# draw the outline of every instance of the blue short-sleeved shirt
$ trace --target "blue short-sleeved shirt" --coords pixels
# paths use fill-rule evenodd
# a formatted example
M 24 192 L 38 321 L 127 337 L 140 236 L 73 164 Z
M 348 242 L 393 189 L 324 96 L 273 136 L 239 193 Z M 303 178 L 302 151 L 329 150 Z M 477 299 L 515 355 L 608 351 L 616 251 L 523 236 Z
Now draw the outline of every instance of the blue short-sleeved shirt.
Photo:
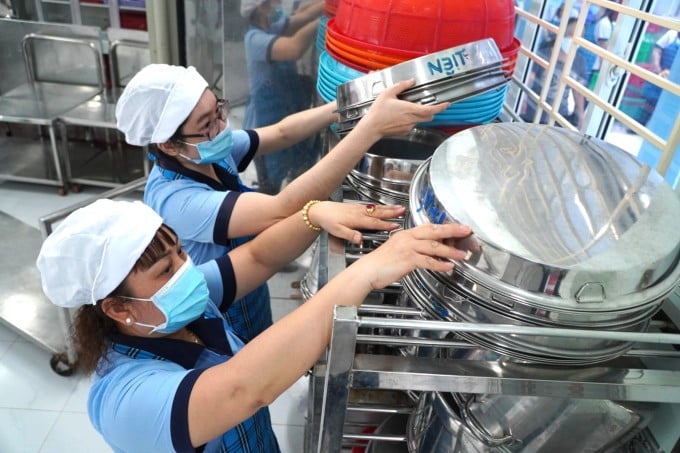
M 220 181 L 216 181 L 200 173 L 184 168 L 176 159 L 159 152 L 145 188 L 144 202 L 157 212 L 177 234 L 187 252 L 196 264 L 207 263 L 222 256 L 251 238 L 227 238 L 227 229 L 234 205 L 240 194 L 250 190 L 241 183 L 238 173 L 248 166 L 259 146 L 259 138 L 256 132 L 251 130 L 234 130 L 234 147 L 231 156 L 213 167 Z M 269 293 L 266 283 L 243 298 L 233 302 L 220 293 L 221 282 L 214 280 L 219 275 L 214 264 L 202 268 L 211 291 L 211 297 L 216 303 L 236 333 L 245 341 L 249 341 L 273 323 L 272 319 Z
M 112 343 L 106 357 L 101 360 L 88 397 L 88 414 L 93 425 L 115 452 L 195 451 L 190 442 L 188 427 L 188 402 L 193 386 L 200 375 L 206 368 L 226 362 L 244 345 L 232 332 L 214 304 L 210 302 L 203 316 L 190 324 L 189 328 L 199 336 L 206 346 L 170 339 L 154 339 L 117 335 L 110 338 Z M 204 446 L 204 452 L 258 452 L 267 453 L 279 451 L 267 408 L 263 408 L 251 417 Z
M 273 61 L 271 55 L 273 45 L 288 24 L 288 19 L 284 17 L 270 26 L 266 31 L 251 25 L 244 36 L 244 41 L 250 93 L 244 116 L 244 128 L 261 127 L 276 123 L 291 114 L 307 109 L 311 106 L 315 90 L 312 78 L 298 73 L 297 61 Z M 268 193 L 278 193 L 284 181 L 294 179 L 310 168 L 318 161 L 321 146 L 316 137 L 311 137 L 283 149 L 258 157 L 255 161 L 261 190 Z

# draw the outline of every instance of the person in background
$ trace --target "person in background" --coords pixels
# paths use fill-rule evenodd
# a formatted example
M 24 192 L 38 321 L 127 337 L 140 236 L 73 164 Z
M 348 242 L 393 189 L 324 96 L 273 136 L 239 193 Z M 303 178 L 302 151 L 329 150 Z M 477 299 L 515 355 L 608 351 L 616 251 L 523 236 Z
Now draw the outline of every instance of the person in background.
M 359 306 L 372 290 L 385 287 L 416 268 L 448 273 L 454 266 L 453 260 L 463 260 L 466 254 L 443 241 L 471 235 L 469 227 L 456 224 L 424 225 L 393 234 L 384 244 L 347 267 L 305 303 L 244 346 L 211 300 L 205 278 L 192 262 L 176 235 L 152 209 L 142 203 L 101 199 L 72 213 L 45 239 L 37 259 L 43 290 L 51 302 L 58 306 L 76 309 L 72 337 L 81 371 L 95 374 L 87 401 L 89 420 L 115 452 L 163 452 L 178 451 L 276 453 L 280 451 L 266 407 L 316 363 L 330 341 L 334 305 Z M 379 206 L 368 209 L 360 205 L 310 201 L 303 210 L 279 222 L 220 260 L 230 297 L 237 299 L 262 283 L 313 241 L 322 228 L 356 243 L 362 236 L 354 227 L 394 230 L 398 225 L 384 220 L 404 213 L 404 207 Z
M 291 115 L 272 125 L 246 130 L 231 130 L 228 119 L 228 103 L 214 94 L 203 77 L 192 67 L 151 64 L 139 71 L 126 86 L 116 106 L 117 127 L 123 132 L 128 143 L 138 146 L 149 145 L 155 162 L 145 187 L 144 201 L 156 211 L 177 234 L 194 261 L 199 264 L 213 262 L 204 270 L 214 299 L 236 332 L 244 341 L 248 341 L 271 325 L 272 317 L 268 287 L 265 283 L 234 301 L 221 298 L 220 272 L 215 260 L 275 223 L 300 210 L 309 199 L 327 199 L 369 148 L 383 136 L 408 134 L 416 123 L 429 121 L 450 104 L 424 106 L 398 99 L 396 95 L 414 85 L 414 80 L 401 82 L 385 90 L 354 129 L 318 163 L 275 195 L 256 193 L 242 184 L 239 175 L 254 157 L 288 147 L 327 127 L 337 119 L 335 102 Z
M 656 42 L 652 52 L 651 71 L 664 78 L 669 78 L 670 70 L 680 46 L 680 37 L 678 31 L 672 30 L 667 30 Z M 639 122 L 646 125 L 654 110 L 662 90 L 661 88 L 651 82 L 645 81 L 643 88 L 643 95 L 645 99 L 645 106 L 642 117 Z
M 571 44 L 577 18 L 570 18 L 559 50 L 559 54 L 549 86 L 546 101 L 549 105 L 554 106 L 559 83 Z M 558 110 L 559 114 L 567 119 L 571 124 L 580 129 L 583 123 L 584 113 L 584 97 L 578 93 L 573 91 L 570 86 L 565 86 Z M 533 92 L 540 96 L 543 87 L 546 69 L 533 62 L 527 83 Z M 570 76 L 579 82 L 584 84 L 585 63 L 577 51 L 571 67 Z M 535 102 L 525 95 L 520 117 L 527 122 L 533 122 L 537 107 Z M 541 42 L 537 51 L 538 55 L 545 60 L 549 61 L 555 45 L 555 38 Z M 539 119 L 539 123 L 547 123 L 549 117 L 544 111 Z
M 612 35 L 613 27 L 613 23 L 612 18 L 615 12 L 611 10 L 597 6 L 594 10 L 595 15 L 593 37 L 595 43 L 604 49 L 607 49 Z M 590 79 L 589 86 L 592 90 L 594 88 L 598 78 L 602 62 L 600 57 L 596 56 L 592 69 L 592 75 Z
M 275 123 L 290 114 L 309 108 L 312 104 L 315 85 L 312 77 L 299 73 L 298 62 L 310 48 L 315 39 L 320 18 L 326 2 L 318 0 L 300 7 L 291 17 L 284 13 L 280 0 L 241 0 L 240 14 L 250 22 L 244 40 L 250 95 L 246 107 L 243 128 L 251 129 Z M 256 166 L 259 192 L 277 194 L 282 186 L 311 167 L 319 159 L 320 141 L 318 135 L 292 145 L 274 154 L 257 157 L 254 162 Z

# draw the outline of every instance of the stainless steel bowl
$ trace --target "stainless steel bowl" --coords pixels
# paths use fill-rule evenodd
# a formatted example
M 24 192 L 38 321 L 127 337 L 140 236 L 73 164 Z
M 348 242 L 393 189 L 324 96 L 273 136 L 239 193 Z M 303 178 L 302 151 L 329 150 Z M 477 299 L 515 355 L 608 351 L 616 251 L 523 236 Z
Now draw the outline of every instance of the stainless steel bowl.
M 454 452 L 469 453 L 492 452 L 498 453 L 558 451 L 577 451 L 581 452 L 612 451 L 620 447 L 644 426 L 647 421 L 635 410 L 611 401 L 536 397 L 519 397 L 508 395 L 481 395 L 467 399 L 464 395 L 438 392 L 422 392 L 415 409 L 409 417 L 407 425 L 407 442 L 410 452 Z
M 469 261 L 458 263 L 456 271 L 466 278 L 507 298 L 510 305 L 519 300 L 536 308 L 574 313 L 627 313 L 645 311 L 645 306 L 657 304 L 680 283 L 680 230 L 677 226 L 680 199 L 658 173 L 611 144 L 556 127 L 515 123 L 494 123 L 465 130 L 447 139 L 423 166 L 423 173 L 413 179 L 410 195 L 410 210 L 414 223 L 455 221 L 471 225 L 476 246 Z
M 473 343 L 502 355 L 524 362 L 541 363 L 555 365 L 579 365 L 602 362 L 620 356 L 633 346 L 632 342 L 585 338 L 569 338 L 568 342 L 564 338 L 518 335 L 455 332 L 461 337 Z M 477 299 L 472 299 L 458 295 L 450 288 L 431 292 L 421 275 L 412 274 L 402 279 L 402 284 L 413 306 L 418 307 L 433 319 L 468 322 L 548 327 L 560 328 L 558 324 L 538 323 L 519 320 L 509 311 L 503 311 L 482 303 Z M 646 330 L 649 320 L 643 319 L 630 324 L 608 329 L 638 332 Z
M 433 318 L 475 322 L 640 332 L 646 330 L 650 319 L 680 280 L 680 229 L 676 228 L 680 201 L 662 177 L 613 145 L 558 128 L 540 125 L 498 123 L 469 129 L 448 138 L 416 172 L 411 183 L 407 228 L 424 223 L 462 222 L 471 225 L 475 234 L 457 245 L 471 250 L 470 260 L 458 263 L 450 275 L 417 270 L 403 280 L 404 287 L 415 303 Z M 629 342 L 515 335 L 465 334 L 470 341 L 508 356 L 530 361 L 565 364 L 592 363 L 617 357 L 633 345 Z
M 386 137 L 380 140 L 373 145 L 350 173 L 348 180 L 352 186 L 362 188 L 374 189 L 407 204 L 411 181 L 415 172 L 421 164 L 433 154 L 435 150 L 448 136 L 441 132 L 435 130 L 422 128 L 414 128 L 409 134 L 402 136 Z
M 486 452 L 505 453 L 510 451 L 501 446 L 497 449 L 492 449 L 473 434 L 456 413 L 455 406 L 450 394 L 435 392 L 421 392 L 416 407 L 408 419 L 406 431 L 408 451 L 412 453 L 426 452 L 431 453 L 482 453 Z
M 569 450 L 582 452 L 607 451 L 614 451 L 614 447 L 620 446 L 641 428 L 643 417 L 636 412 L 620 404 L 607 400 L 538 397 L 495 394 L 491 395 L 473 395 L 451 394 L 458 407 L 465 425 L 481 440 L 488 446 L 504 446 L 511 451 L 559 451 L 569 444 Z
M 508 80 L 507 75 L 499 68 L 493 68 L 473 72 L 457 78 L 451 78 L 435 83 L 412 88 L 399 95 L 399 98 L 412 102 L 429 105 L 444 102 L 458 102 L 486 92 L 506 84 Z M 338 125 L 339 132 L 344 132 L 353 128 L 356 122 L 366 114 L 372 105 L 373 100 L 351 105 L 338 104 L 338 111 L 340 118 Z
M 415 85 L 398 96 L 402 99 L 421 104 L 435 104 L 448 101 L 457 102 L 480 94 L 503 85 L 508 81 L 507 75 L 502 69 L 502 55 L 493 40 L 489 38 L 433 53 L 398 64 L 360 77 L 337 86 L 336 91 L 336 99 L 340 120 L 338 124 L 338 135 L 344 135 L 353 129 L 358 121 L 367 113 L 376 97 L 387 87 L 397 82 L 414 78 Z

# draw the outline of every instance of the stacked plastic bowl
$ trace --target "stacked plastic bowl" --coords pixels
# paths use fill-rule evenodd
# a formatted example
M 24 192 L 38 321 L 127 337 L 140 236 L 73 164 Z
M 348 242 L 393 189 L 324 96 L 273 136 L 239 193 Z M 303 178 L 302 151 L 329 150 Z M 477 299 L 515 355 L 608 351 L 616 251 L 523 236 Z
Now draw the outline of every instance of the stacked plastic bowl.
M 505 83 L 491 84 L 484 90 L 474 89 L 475 80 L 469 79 L 468 86 L 473 87 L 472 94 L 448 99 L 441 95 L 437 102 L 449 101 L 454 102 L 447 110 L 435 116 L 433 121 L 419 126 L 438 128 L 455 132 L 469 126 L 493 121 L 500 114 L 507 89 L 507 82 L 512 76 L 521 44 L 514 36 L 514 2 L 510 0 L 481 0 L 473 2 L 462 0 L 339 0 L 333 17 L 324 21 L 325 35 L 324 52 L 320 55 L 318 71 L 317 88 L 320 96 L 327 101 L 338 99 L 337 91 L 340 86 L 375 71 L 380 71 L 444 51 L 465 46 L 469 49 L 478 43 L 490 38 L 495 44 L 501 60 L 498 66 L 505 76 Z M 351 129 L 356 122 L 345 117 L 340 129 Z M 317 38 L 317 48 L 321 49 L 321 39 Z
M 315 40 L 315 46 L 318 52 L 324 52 L 326 49 L 326 37 L 327 25 L 329 17 L 325 15 L 322 15 L 319 20 L 319 24 L 316 35 Z

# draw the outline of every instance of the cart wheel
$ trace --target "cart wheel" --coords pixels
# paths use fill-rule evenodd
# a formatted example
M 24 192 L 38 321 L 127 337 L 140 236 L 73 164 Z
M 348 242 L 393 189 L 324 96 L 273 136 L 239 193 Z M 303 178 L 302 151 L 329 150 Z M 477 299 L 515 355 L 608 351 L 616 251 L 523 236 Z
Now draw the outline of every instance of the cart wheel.
M 61 196 L 65 196 L 67 194 L 67 190 L 66 187 L 62 186 L 58 188 L 58 194 Z
M 71 187 L 71 191 L 74 193 L 80 193 L 82 189 L 82 186 L 79 184 L 72 184 Z
M 61 376 L 67 377 L 72 375 L 75 370 L 75 364 L 69 362 L 66 354 L 62 353 L 53 355 L 50 361 L 50 366 L 55 373 Z

